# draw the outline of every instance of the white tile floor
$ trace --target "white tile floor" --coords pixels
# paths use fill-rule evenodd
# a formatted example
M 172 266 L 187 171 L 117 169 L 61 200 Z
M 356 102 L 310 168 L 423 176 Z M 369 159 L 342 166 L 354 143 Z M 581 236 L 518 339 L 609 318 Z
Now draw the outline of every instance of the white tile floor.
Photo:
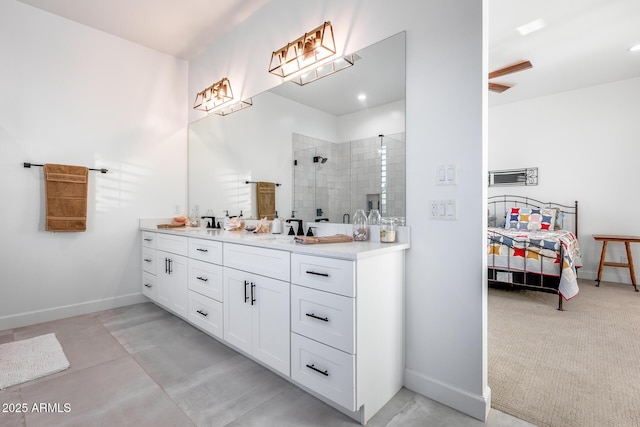
M 71 365 L 68 370 L 0 391 L 0 404 L 7 409 L 10 404 L 25 403 L 31 409 L 35 403 L 59 404 L 60 409 L 67 403 L 70 411 L 29 411 L 22 413 L 0 412 L 0 426 L 141 426 L 356 426 L 354 421 L 270 371 L 151 303 L 145 303 L 0 332 L 0 343 L 23 339 L 54 332 L 60 342 Z M 492 409 L 486 424 L 403 388 L 367 425 L 376 426 L 531 426 L 525 422 Z

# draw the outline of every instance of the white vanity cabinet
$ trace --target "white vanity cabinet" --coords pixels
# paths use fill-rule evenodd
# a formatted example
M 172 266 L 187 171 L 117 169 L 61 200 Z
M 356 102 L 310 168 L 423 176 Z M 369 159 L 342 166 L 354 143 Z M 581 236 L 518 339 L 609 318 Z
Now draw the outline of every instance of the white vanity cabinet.
M 288 377 L 290 370 L 290 315 L 289 252 L 224 243 L 224 267 L 223 272 L 224 286 L 224 340 Z M 268 277 L 264 274 L 278 275 L 278 278 Z M 286 269 L 274 268 L 274 264 Z M 227 266 L 234 266 L 240 268 L 231 268 Z
M 375 244 L 297 245 L 291 242 L 231 232 L 221 232 L 205 237 L 198 231 L 156 231 L 142 229 L 142 278 L 144 295 L 225 343 L 289 378 L 292 382 L 364 424 L 401 389 L 404 379 L 404 258 L 408 244 Z
M 364 425 L 403 385 L 404 359 L 403 325 L 404 313 L 404 251 L 396 251 L 351 261 L 320 256 L 292 253 L 291 261 L 291 378 L 316 393 L 355 413 Z
M 149 298 L 155 301 L 157 300 L 157 288 L 156 249 L 156 238 L 154 233 L 143 231 L 142 234 L 142 293 Z
M 143 232 L 143 268 L 147 265 L 154 265 L 149 268 L 155 271 L 155 298 L 152 299 L 183 318 L 187 318 L 187 308 L 188 304 L 187 287 L 187 237 L 158 233 Z M 143 293 L 147 294 L 144 289 L 149 289 L 146 282 L 150 277 L 143 274 Z M 155 249 L 144 245 L 155 245 Z M 147 259 L 153 259 L 149 263 Z
M 222 243 L 204 239 L 198 239 L 189 237 L 188 278 L 188 320 L 210 334 L 219 338 L 223 339 L 223 288 Z

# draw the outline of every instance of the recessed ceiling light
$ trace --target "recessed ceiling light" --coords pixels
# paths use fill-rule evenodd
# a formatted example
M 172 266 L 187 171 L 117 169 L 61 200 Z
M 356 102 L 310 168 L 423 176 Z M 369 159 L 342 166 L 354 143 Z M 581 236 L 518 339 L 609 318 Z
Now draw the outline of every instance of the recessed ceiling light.
M 358 96 L 358 100 L 361 100 L 362 101 L 366 99 L 368 97 L 364 94 L 359 94 Z
M 543 19 L 538 19 L 528 23 L 517 28 L 517 31 L 523 36 L 527 35 L 531 33 L 539 30 L 545 27 L 545 23 Z
M 640 51 L 640 43 L 638 44 L 637 44 L 633 46 L 631 46 L 628 50 L 632 52 L 635 52 Z

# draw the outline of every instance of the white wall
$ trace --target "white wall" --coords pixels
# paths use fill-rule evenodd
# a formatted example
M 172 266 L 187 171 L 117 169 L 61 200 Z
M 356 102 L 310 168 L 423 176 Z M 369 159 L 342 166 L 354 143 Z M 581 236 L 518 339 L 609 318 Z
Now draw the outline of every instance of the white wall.
M 175 205 L 186 206 L 187 63 L 64 19 L 16 1 L 6 1 L 0 3 L 0 196 L 3 206 L 0 223 L 0 329 L 12 327 L 142 300 L 140 292 L 140 248 L 138 226 L 138 217 L 173 215 Z M 82 233 L 53 233 L 44 231 L 44 188 L 41 168 L 23 169 L 22 162 L 71 164 L 110 169 L 108 174 L 90 172 L 87 231 Z
M 407 256 L 406 325 L 406 386 L 483 420 L 489 409 L 490 397 L 486 372 L 486 259 L 485 254 L 486 142 L 483 136 L 483 113 L 485 102 L 486 65 L 482 55 L 485 48 L 483 21 L 485 1 L 461 0 L 456 2 L 401 0 L 390 2 L 383 0 L 323 0 L 312 3 L 289 0 L 269 3 L 223 39 L 189 63 L 189 93 L 194 94 L 217 79 L 227 76 L 233 82 L 234 94 L 242 98 L 264 91 L 280 83 L 280 79 L 266 72 L 271 52 L 326 20 L 332 20 L 338 48 L 346 52 L 355 51 L 401 31 L 407 30 L 407 86 L 406 115 L 407 161 L 407 221 L 412 227 L 412 246 Z M 426 215 L 430 199 L 456 199 L 458 203 L 458 220 L 449 222 L 429 221 Z M 444 188 L 435 186 L 436 167 L 445 164 L 457 164 L 458 182 L 456 186 Z M 191 111 L 190 122 L 202 116 L 197 111 Z
M 489 170 L 495 170 L 528 167 L 539 167 L 539 186 L 506 188 L 510 192 L 542 200 L 570 204 L 576 199 L 579 203 L 579 239 L 584 266 L 579 272 L 579 278 L 596 279 L 602 243 L 593 241 L 592 234 L 640 235 L 640 223 L 637 219 L 640 203 L 636 188 L 640 183 L 637 163 L 640 158 L 640 144 L 638 138 L 640 134 L 640 77 L 515 103 L 492 107 L 489 111 Z M 628 269 L 608 268 L 603 269 L 603 280 L 631 283 Z M 607 260 L 620 261 L 619 256 L 625 256 L 624 245 L 613 243 L 607 247 Z M 640 245 L 631 245 L 636 267 L 640 272 Z M 495 187 L 490 189 L 490 194 L 505 194 L 505 188 Z
M 338 141 L 343 142 L 367 138 L 376 136 L 380 134 L 387 135 L 405 132 L 406 121 L 405 110 L 405 101 L 402 100 L 367 109 L 363 111 L 345 115 L 338 117 L 338 129 L 339 137 Z

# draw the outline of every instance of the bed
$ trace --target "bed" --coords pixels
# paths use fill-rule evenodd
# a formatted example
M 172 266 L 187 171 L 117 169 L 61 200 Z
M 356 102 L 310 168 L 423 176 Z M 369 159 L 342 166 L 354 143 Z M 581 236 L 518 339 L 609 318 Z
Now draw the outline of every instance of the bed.
M 578 202 L 568 205 L 541 201 L 522 196 L 510 195 L 502 195 L 488 197 L 487 263 L 488 267 L 488 281 L 490 286 L 525 289 L 558 294 L 558 310 L 563 310 L 563 300 L 569 300 L 578 294 L 577 269 L 582 265 L 578 240 Z

